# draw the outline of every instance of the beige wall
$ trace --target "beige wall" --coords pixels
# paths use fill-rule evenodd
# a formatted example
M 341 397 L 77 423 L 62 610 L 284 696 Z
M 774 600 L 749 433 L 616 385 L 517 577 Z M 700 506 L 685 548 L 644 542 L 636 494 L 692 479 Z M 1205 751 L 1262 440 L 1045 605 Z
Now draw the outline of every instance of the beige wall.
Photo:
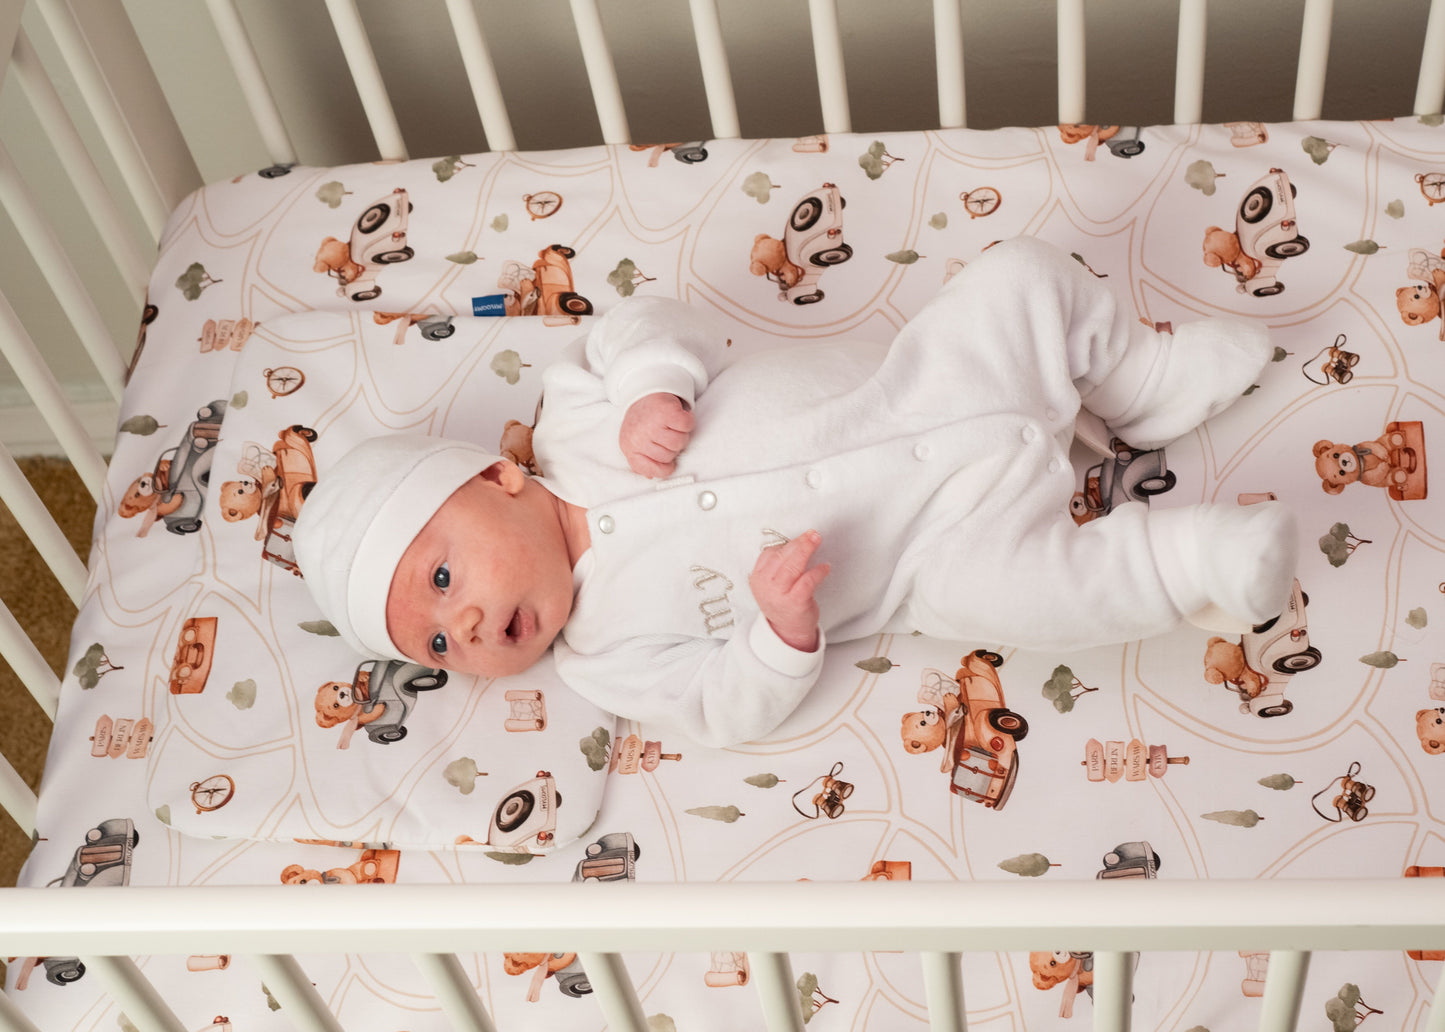
M 237 0 L 300 156 L 309 165 L 372 160 L 377 153 L 321 0 Z M 204 5 L 197 0 L 123 0 L 206 182 L 270 164 L 238 92 Z M 567 0 L 475 0 L 522 149 L 538 149 L 601 142 Z M 411 154 L 420 157 L 487 148 L 441 0 L 359 0 Z M 635 141 L 698 139 L 711 135 L 685 0 L 599 0 Z M 858 131 L 927 128 L 936 118 L 929 0 L 838 0 L 854 125 Z M 963 0 L 969 124 L 981 128 L 1056 122 L 1054 0 Z M 798 136 L 821 129 L 805 0 L 718 0 L 744 136 Z M 1205 120 L 1289 119 L 1304 0 L 1215 0 L 1210 4 Z M 1088 0 L 1088 118 L 1097 121 L 1147 125 L 1171 120 L 1177 7 L 1171 0 Z M 1412 108 L 1427 0 L 1337 0 L 1324 111 L 1328 118 L 1351 119 L 1407 114 Z M 58 378 L 82 394 L 95 388 L 85 358 L 2 215 L 3 288 L 52 359 Z M 0 93 L 0 132 L 26 176 L 63 209 L 75 203 L 13 82 Z M 136 313 L 87 227 L 66 227 L 66 244 L 81 256 L 76 263 L 101 283 L 100 304 L 115 337 L 129 349 Z M 15 393 L 12 373 L 0 363 L 0 407 Z M 40 47 L 44 27 L 31 11 L 24 22 Z

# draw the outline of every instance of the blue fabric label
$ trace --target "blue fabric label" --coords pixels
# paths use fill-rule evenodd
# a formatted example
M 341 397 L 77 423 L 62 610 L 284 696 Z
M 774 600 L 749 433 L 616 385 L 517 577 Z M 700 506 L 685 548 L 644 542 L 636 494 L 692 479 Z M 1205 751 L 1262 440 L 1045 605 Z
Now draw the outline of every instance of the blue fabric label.
M 507 314 L 505 308 L 505 294 L 495 294 L 479 297 L 473 297 L 472 302 L 472 315 L 477 316 L 503 316 Z

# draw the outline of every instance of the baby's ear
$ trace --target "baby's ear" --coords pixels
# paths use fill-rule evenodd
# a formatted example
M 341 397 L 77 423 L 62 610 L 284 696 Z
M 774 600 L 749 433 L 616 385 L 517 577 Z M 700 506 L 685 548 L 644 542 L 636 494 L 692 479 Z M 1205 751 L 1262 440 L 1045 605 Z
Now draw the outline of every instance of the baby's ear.
M 515 495 L 522 489 L 527 479 L 526 475 L 515 462 L 503 459 L 498 461 L 479 474 L 482 478 L 501 487 L 510 495 Z

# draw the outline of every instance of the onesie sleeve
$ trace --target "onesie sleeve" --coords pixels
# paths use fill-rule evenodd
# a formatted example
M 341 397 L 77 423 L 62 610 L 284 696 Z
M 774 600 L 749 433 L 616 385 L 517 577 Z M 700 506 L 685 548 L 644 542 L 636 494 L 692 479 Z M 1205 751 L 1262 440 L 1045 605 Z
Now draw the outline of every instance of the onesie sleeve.
M 643 636 L 621 642 L 605 652 L 586 656 L 571 649 L 561 637 L 553 646 L 559 676 L 573 689 L 597 705 L 625 719 L 641 721 L 648 729 L 675 731 L 705 746 L 725 747 L 759 739 L 774 730 L 795 709 L 818 679 L 825 647 L 820 634 L 819 648 L 813 653 L 796 652 L 776 637 L 761 617 L 753 617 L 729 639 L 689 638 L 667 635 Z
M 585 360 L 590 372 L 602 378 L 608 400 L 624 411 L 634 402 L 649 393 L 669 393 L 679 396 L 689 407 L 724 363 L 727 351 L 727 337 L 696 309 L 670 298 L 635 297 L 625 300 L 596 322 L 586 339 Z

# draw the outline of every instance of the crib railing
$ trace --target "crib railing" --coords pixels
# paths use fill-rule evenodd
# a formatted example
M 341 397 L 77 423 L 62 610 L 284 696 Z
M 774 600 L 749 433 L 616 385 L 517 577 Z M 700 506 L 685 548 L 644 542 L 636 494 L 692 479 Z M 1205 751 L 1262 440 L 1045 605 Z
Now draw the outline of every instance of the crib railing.
M 1445 948 L 1445 900 L 1428 878 L 1343 883 L 1310 880 L 1165 882 L 781 883 L 620 884 L 604 889 L 584 884 L 485 886 L 330 886 L 318 889 L 216 887 L 134 888 L 108 896 L 103 908 L 77 894 L 39 889 L 6 890 L 0 917 L 0 955 L 75 956 L 100 975 L 129 1019 L 142 1032 L 186 1032 L 131 957 L 223 953 L 248 958 L 295 1025 L 311 1032 L 340 1032 L 340 1025 L 312 984 L 296 955 L 328 953 L 411 954 L 456 1029 L 495 1032 L 495 1026 L 455 955 L 491 951 L 576 951 L 609 1029 L 648 1032 L 647 1020 L 623 953 L 746 951 L 762 1014 L 771 1032 L 799 1032 L 804 1025 L 789 954 L 895 950 L 919 954 L 933 1032 L 963 1032 L 966 1026 L 961 957 L 970 951 L 1089 950 L 1094 951 L 1094 1030 L 1127 1032 L 1132 994 L 1132 953 L 1173 950 L 1268 950 L 1270 959 L 1261 1011 L 1260 1032 L 1283 1032 L 1295 1028 L 1311 951 L 1433 949 Z M 0 1030 L 35 1032 L 26 1019 L 0 994 Z M 1444 977 L 1422 1027 L 1428 1032 L 1445 1031 Z M 1320 902 L 1368 898 L 1368 911 L 1355 922 Z

